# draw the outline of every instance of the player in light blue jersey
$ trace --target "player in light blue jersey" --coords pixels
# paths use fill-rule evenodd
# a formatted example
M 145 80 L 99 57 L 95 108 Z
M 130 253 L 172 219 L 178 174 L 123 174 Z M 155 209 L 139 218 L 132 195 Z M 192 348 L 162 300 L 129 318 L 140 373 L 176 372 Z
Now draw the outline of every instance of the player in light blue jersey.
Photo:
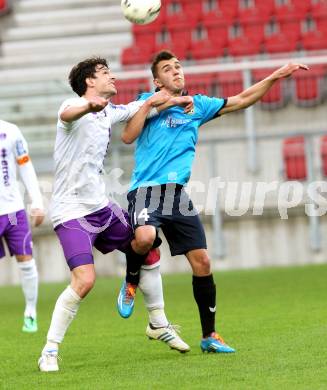
M 147 122 L 142 132 L 138 138 L 135 156 L 135 166 L 132 177 L 131 192 L 136 188 L 153 185 L 159 185 L 171 183 L 176 183 L 183 185 L 187 183 L 191 174 L 191 168 L 195 153 L 195 149 L 198 137 L 198 127 L 219 115 L 219 111 L 226 105 L 226 99 L 216 98 L 212 98 L 202 95 L 195 95 L 193 98 L 194 109 L 189 113 L 185 113 L 183 108 L 175 107 Z M 144 93 L 140 96 L 140 100 L 145 100 L 153 94 L 148 93 Z M 178 164 L 175 163 L 178 158 Z
M 172 256 L 184 254 L 189 262 L 193 272 L 193 294 L 199 310 L 202 329 L 201 349 L 205 352 L 234 352 L 235 350 L 227 345 L 215 330 L 216 288 L 210 266 L 210 262 L 207 249 L 205 233 L 197 212 L 185 191 L 185 186 L 189 180 L 200 126 L 221 115 L 246 108 L 258 101 L 279 79 L 290 76 L 299 69 L 309 69 L 303 64 L 288 64 L 274 71 L 271 75 L 235 96 L 224 98 L 220 98 L 197 95 L 193 96 L 194 108 L 191 112 L 185 113 L 182 108 L 174 107 L 161 112 L 156 118 L 146 119 L 149 110 L 144 105 L 125 127 L 122 138 L 125 143 L 131 143 L 137 139 L 135 155 L 135 164 L 130 191 L 128 195 L 130 216 L 135 232 L 136 247 L 140 253 L 145 253 L 151 248 L 157 237 L 159 228 L 161 228 L 168 242 Z M 175 55 L 168 51 L 162 51 L 155 57 L 151 68 L 156 88 L 173 96 L 181 96 L 184 90 L 184 76 L 182 67 Z M 158 331 L 149 323 L 147 332 L 150 337 Z M 147 99 L 151 94 L 143 94 L 140 99 Z

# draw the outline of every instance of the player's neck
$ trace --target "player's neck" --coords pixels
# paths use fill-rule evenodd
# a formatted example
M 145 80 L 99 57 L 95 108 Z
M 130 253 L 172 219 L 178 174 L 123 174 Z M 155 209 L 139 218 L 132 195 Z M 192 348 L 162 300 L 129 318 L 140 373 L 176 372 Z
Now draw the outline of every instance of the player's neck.
M 165 88 L 162 88 L 161 91 L 165 91 L 166 92 L 170 95 L 174 97 L 176 97 L 181 96 L 183 91 L 182 90 L 178 91 L 174 90 L 169 90 Z
M 101 97 L 106 99 L 110 99 L 112 96 L 112 94 L 104 93 L 97 93 L 97 92 L 93 90 L 88 90 L 90 91 L 86 91 L 86 92 L 83 96 L 84 98 L 88 100 L 93 98 L 96 97 Z

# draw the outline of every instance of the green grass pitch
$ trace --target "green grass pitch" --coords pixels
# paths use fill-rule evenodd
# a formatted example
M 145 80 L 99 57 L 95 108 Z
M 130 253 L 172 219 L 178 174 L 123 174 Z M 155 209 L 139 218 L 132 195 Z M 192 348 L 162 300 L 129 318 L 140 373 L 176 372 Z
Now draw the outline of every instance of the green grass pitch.
M 318 265 L 293 268 L 276 268 L 216 273 L 215 277 L 218 293 L 218 311 L 217 318 L 218 330 L 229 344 L 237 349 L 237 354 L 203 354 L 199 348 L 200 328 L 197 310 L 192 294 L 191 275 L 171 275 L 163 277 L 164 283 L 167 313 L 171 321 L 182 326 L 182 337 L 191 345 L 191 353 L 181 354 L 168 348 L 164 343 L 148 340 L 144 333 L 148 318 L 139 293 L 133 316 L 126 321 L 117 315 L 115 304 L 120 282 L 117 278 L 99 279 L 94 289 L 84 302 L 61 347 L 60 373 L 39 373 L 37 367 L 37 360 L 43 346 L 55 300 L 66 284 L 41 285 L 39 304 L 39 332 L 33 335 L 21 333 L 23 304 L 20 287 L 0 287 L 0 389 L 99 389 L 147 389 L 151 390 L 174 389 L 222 389 L 226 390 L 245 389 L 267 390 L 272 389 L 327 389 L 326 365 L 327 357 L 327 265 Z

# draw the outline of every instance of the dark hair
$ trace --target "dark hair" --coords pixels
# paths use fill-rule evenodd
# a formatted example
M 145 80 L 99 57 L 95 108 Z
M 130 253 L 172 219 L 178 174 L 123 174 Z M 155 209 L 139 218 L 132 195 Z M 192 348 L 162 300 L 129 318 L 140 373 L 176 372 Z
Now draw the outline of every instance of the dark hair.
M 74 92 L 81 96 L 85 94 L 87 88 L 86 79 L 89 78 L 94 78 L 96 70 L 97 65 L 102 65 L 107 68 L 108 66 L 106 59 L 99 57 L 92 57 L 84 60 L 75 65 L 70 72 L 69 77 L 69 82 Z
M 173 58 L 177 58 L 173 53 L 168 50 L 163 50 L 156 54 L 152 62 L 151 67 L 151 71 L 154 79 L 155 78 L 157 77 L 157 66 L 160 62 L 165 60 L 169 60 Z

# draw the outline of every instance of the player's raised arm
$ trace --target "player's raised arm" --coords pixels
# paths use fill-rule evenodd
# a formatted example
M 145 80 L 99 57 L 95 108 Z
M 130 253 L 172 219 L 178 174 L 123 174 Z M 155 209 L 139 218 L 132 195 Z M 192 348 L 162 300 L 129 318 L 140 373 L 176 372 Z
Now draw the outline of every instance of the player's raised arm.
M 154 94 L 149 98 L 145 102 L 131 119 L 127 123 L 121 135 L 121 138 L 124 143 L 129 144 L 133 143 L 138 137 L 142 131 L 146 119 L 153 116 L 153 110 L 155 107 L 156 114 L 157 114 L 164 110 L 174 106 L 178 106 L 185 107 L 184 111 L 189 112 L 193 107 L 193 98 L 190 96 L 178 96 L 176 97 L 168 95 L 165 91 L 161 91 Z
M 80 106 L 70 106 L 65 109 L 60 115 L 60 119 L 64 122 L 70 123 L 79 119 L 85 115 L 91 112 L 98 112 L 102 110 L 106 107 L 110 100 L 97 96 L 96 96 L 89 99 L 84 105 Z
M 306 65 L 302 64 L 294 63 L 290 63 L 278 69 L 264 79 L 243 91 L 239 94 L 228 98 L 227 103 L 223 109 L 218 113 L 221 115 L 231 112 L 246 108 L 254 104 L 272 87 L 274 83 L 280 79 L 291 76 L 294 72 L 301 69 L 306 70 L 310 69 Z

